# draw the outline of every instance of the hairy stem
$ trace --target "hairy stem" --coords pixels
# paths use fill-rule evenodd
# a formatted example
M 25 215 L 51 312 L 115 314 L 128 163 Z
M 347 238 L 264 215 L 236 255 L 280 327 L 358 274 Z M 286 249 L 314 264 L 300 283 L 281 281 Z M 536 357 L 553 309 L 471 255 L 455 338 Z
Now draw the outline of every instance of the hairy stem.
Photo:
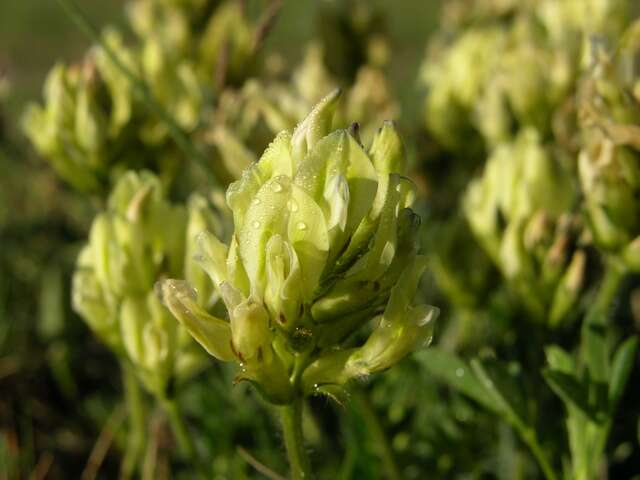
M 302 417 L 303 401 L 302 397 L 297 396 L 291 404 L 279 407 L 282 424 L 284 439 L 291 471 L 291 476 L 292 480 L 296 480 L 309 479 L 314 478 L 311 471 L 310 462 L 304 444 L 302 429 Z
M 57 0 L 65 12 L 81 31 L 93 41 L 97 43 L 117 69 L 127 78 L 134 89 L 149 109 L 165 123 L 172 138 L 185 155 L 201 165 L 210 177 L 211 182 L 216 186 L 220 186 L 218 181 L 209 167 L 209 162 L 207 158 L 193 143 L 189 137 L 177 123 L 172 116 L 156 99 L 145 82 L 141 79 L 121 60 L 113 49 L 104 41 L 98 30 L 91 22 L 75 0 Z

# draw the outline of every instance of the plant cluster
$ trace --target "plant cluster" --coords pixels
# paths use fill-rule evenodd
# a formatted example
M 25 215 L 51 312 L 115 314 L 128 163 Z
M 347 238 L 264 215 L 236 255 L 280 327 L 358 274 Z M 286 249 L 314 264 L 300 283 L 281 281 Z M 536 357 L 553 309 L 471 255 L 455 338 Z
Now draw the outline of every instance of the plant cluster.
M 291 478 L 532 478 L 588 480 L 628 477 L 640 464 L 637 373 L 638 275 L 640 269 L 640 20 L 631 0 L 455 0 L 442 3 L 438 28 L 431 36 L 410 103 L 422 102 L 418 118 L 411 118 L 395 74 L 394 38 L 386 20 L 396 9 L 358 0 L 325 2 L 316 8 L 320 34 L 299 49 L 301 63 L 294 65 L 267 41 L 290 6 L 280 1 L 202 0 L 130 0 L 126 6 L 127 28 L 96 30 L 74 0 L 58 1 L 95 43 L 77 64 L 53 66 L 46 80 L 42 102 L 28 105 L 20 125 L 33 147 L 61 179 L 76 242 L 62 241 L 69 263 L 43 277 L 43 319 L 73 317 L 64 309 L 67 278 L 71 307 L 103 345 L 90 351 L 120 366 L 127 427 L 114 440 L 120 478 L 159 478 L 171 469 L 181 478 L 254 478 L 255 470 L 272 479 L 287 469 Z M 45 337 L 51 346 L 55 382 L 71 399 L 75 387 L 62 327 Z M 83 413 L 112 428 L 103 411 L 121 400 L 100 394 Z M 0 69 L 0 107 L 6 86 Z M 280 428 L 288 462 L 278 445 Z

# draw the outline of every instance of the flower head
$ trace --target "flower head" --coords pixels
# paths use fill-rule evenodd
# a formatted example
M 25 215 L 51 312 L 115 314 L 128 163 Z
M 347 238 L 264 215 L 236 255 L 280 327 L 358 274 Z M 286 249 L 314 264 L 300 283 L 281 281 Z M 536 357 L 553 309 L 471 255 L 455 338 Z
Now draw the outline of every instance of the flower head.
M 107 209 L 94 220 L 88 243 L 80 253 L 73 281 L 73 306 L 102 340 L 121 357 L 133 363 L 138 374 L 149 389 L 162 394 L 170 379 L 187 375 L 198 355 L 193 342 L 182 327 L 176 324 L 167 310 L 159 301 L 154 291 L 154 285 L 160 279 L 168 276 L 185 275 L 198 289 L 198 295 L 192 299 L 195 304 L 206 306 L 212 294 L 211 281 L 189 266 L 194 247 L 188 236 L 195 229 L 212 228 L 215 224 L 202 197 L 194 197 L 186 210 L 183 206 L 170 204 L 165 198 L 159 180 L 148 172 L 137 173 L 129 172 L 120 179 L 110 196 Z
M 342 385 L 349 379 L 386 369 L 430 338 L 437 308 L 409 306 L 425 263 L 417 253 L 416 233 L 420 218 L 409 208 L 414 196 L 413 184 L 399 173 L 405 167 L 401 141 L 393 124 L 387 122 L 379 131 L 368 153 L 359 142 L 356 129 L 331 131 L 331 120 L 339 95 L 338 90 L 321 101 L 293 133 L 281 132 L 262 155 L 227 191 L 227 202 L 232 211 L 235 231 L 228 246 L 209 232 L 200 233 L 198 261 L 213 281 L 226 306 L 230 321 L 209 316 L 194 307 L 188 285 L 178 281 L 168 281 L 162 284 L 163 299 L 177 318 L 210 353 L 222 360 L 236 359 L 242 366 L 241 379 L 253 381 L 273 402 L 288 402 L 297 388 L 313 394 L 320 384 Z M 343 341 L 371 319 L 381 315 L 380 323 L 362 347 L 343 350 Z

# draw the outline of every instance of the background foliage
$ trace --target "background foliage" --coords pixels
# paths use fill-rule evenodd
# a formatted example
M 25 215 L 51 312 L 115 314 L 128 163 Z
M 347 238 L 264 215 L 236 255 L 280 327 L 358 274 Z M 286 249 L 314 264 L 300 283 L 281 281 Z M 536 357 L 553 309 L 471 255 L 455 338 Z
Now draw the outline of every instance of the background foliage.
M 426 300 L 442 309 L 434 348 L 417 353 L 396 368 L 356 386 L 352 400 L 342 407 L 314 398 L 304 427 L 319 478 L 403 478 L 543 478 L 525 438 L 535 430 L 537 444 L 552 456 L 552 469 L 560 472 L 568 462 L 568 438 L 564 427 L 566 395 L 582 393 L 553 367 L 546 370 L 545 347 L 555 343 L 572 353 L 577 349 L 581 325 L 576 320 L 557 330 L 541 324 L 505 282 L 500 271 L 471 237 L 458 208 L 458 199 L 469 180 L 478 177 L 488 156 L 486 145 L 474 148 L 477 132 L 472 133 L 466 152 L 444 147 L 424 130 L 424 87 L 421 70 L 427 49 L 437 47 L 443 38 L 432 35 L 441 17 L 437 0 L 379 1 L 369 1 L 370 9 L 381 13 L 391 54 L 385 70 L 400 112 L 398 119 L 421 194 L 425 250 L 431 255 L 431 276 L 422 282 Z M 79 195 L 36 154 L 18 127 L 27 102 L 40 98 L 44 77 L 55 61 L 76 62 L 91 43 L 76 30 L 54 2 L 30 1 L 0 3 L 0 478 L 116 478 L 127 443 L 123 387 L 118 363 L 70 308 L 70 280 L 76 256 L 102 200 Z M 209 368 L 179 390 L 179 398 L 200 450 L 207 453 L 219 478 L 264 478 L 247 462 L 247 454 L 279 473 L 287 470 L 276 417 L 268 406 L 243 384 L 230 388 L 234 374 L 231 369 L 212 361 Z M 607 461 L 598 478 L 632 478 L 640 472 L 638 357 L 633 357 L 629 384 L 621 396 L 605 449 Z M 265 55 L 277 51 L 292 68 L 304 59 L 306 43 L 326 32 L 321 2 L 285 0 L 276 24 L 264 43 Z M 146 456 L 153 478 L 190 478 L 188 465 L 173 454 L 175 446 L 164 414 L 147 399 L 149 445 Z M 607 315 L 611 318 L 610 345 L 637 334 L 640 324 L 640 293 L 637 275 L 627 275 Z M 123 1 L 82 1 L 83 7 L 96 24 L 126 26 Z M 591 261 L 584 296 L 574 307 L 578 316 L 593 300 L 603 266 Z M 463 272 L 466 278 L 453 278 L 451 271 Z M 185 199 L 179 186 L 175 196 Z M 590 259 L 597 255 L 586 247 Z

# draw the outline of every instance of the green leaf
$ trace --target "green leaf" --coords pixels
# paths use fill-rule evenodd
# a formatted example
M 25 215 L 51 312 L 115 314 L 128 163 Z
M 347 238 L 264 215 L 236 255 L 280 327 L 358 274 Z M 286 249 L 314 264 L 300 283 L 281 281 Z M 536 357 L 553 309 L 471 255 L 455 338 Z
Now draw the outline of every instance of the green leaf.
M 628 339 L 619 347 L 614 356 L 612 364 L 608 395 L 609 401 L 609 411 L 613 413 L 623 393 L 630 375 L 636 355 L 638 344 L 638 337 L 633 337 Z
M 449 352 L 437 347 L 421 351 L 414 356 L 428 372 L 447 384 L 452 388 L 471 398 L 488 410 L 498 413 L 500 413 L 499 407 L 490 401 L 488 393 L 486 389 L 476 376 L 467 363 L 453 353 Z
M 560 347 L 555 345 L 550 345 L 545 348 L 545 352 L 548 363 L 552 370 L 559 371 L 568 374 L 575 374 L 576 368 L 574 359 L 570 354 Z
M 521 427 L 529 424 L 529 416 L 526 404 L 526 399 L 521 382 L 521 370 L 519 365 L 515 363 L 506 364 L 496 359 L 488 359 L 481 361 L 475 358 L 470 364 L 478 379 L 490 395 L 492 403 L 494 403 L 502 413 L 505 418 L 515 425 Z
M 584 325 L 582 334 L 583 336 L 584 353 L 586 356 L 585 360 L 588 366 L 590 376 L 594 381 L 599 382 L 606 383 L 610 366 L 608 352 L 605 335 L 605 327 L 599 323 L 587 321 Z
M 573 375 L 558 370 L 546 369 L 543 372 L 545 379 L 551 388 L 563 401 L 568 408 L 574 407 L 581 412 L 592 421 L 596 423 L 601 423 L 602 419 L 597 412 L 588 402 L 589 395 L 588 388 L 583 384 Z

